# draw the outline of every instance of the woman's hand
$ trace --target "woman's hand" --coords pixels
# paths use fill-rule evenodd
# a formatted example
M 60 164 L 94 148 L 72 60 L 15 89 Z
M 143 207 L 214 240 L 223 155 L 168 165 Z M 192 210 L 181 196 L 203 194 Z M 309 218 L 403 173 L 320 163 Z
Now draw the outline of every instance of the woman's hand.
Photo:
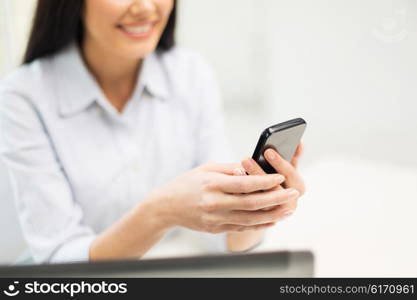
M 297 148 L 291 163 L 288 162 L 281 158 L 278 153 L 271 149 L 266 151 L 265 155 L 268 161 L 275 170 L 285 176 L 285 181 L 283 185 L 287 188 L 295 189 L 297 195 L 292 200 L 277 206 L 273 206 L 261 209 L 265 211 L 273 210 L 281 213 L 282 219 L 291 215 L 297 207 L 297 199 L 304 194 L 305 190 L 304 182 L 296 170 L 303 149 L 303 145 L 301 143 Z M 242 232 L 238 233 L 232 232 L 228 234 L 227 242 L 229 251 L 245 251 L 259 244 L 262 239 L 264 234 L 263 230 L 253 232 Z M 234 175 L 246 175 L 247 172 L 250 175 L 265 175 L 265 173 L 259 165 L 251 158 L 248 158 L 242 161 L 242 165 L 244 169 Z M 275 191 L 283 190 L 283 186 L 279 185 L 274 188 Z M 276 223 L 272 223 L 271 227 Z
M 284 210 L 287 216 L 291 215 L 295 210 L 297 206 L 297 202 L 298 198 L 302 196 L 305 192 L 305 185 L 303 180 L 297 170 L 298 163 L 303 151 L 303 145 L 301 142 L 298 146 L 291 162 L 289 162 L 282 158 L 277 152 L 272 149 L 265 150 L 264 156 L 269 163 L 277 172 L 285 177 L 285 182 L 281 185 L 287 188 L 292 188 L 298 191 L 299 195 L 300 196 L 284 204 L 280 205 L 282 210 Z M 261 175 L 265 173 L 257 163 L 252 159 L 252 158 L 248 158 L 242 161 L 242 165 L 246 172 L 251 175 Z M 283 187 L 279 186 L 275 188 L 281 190 Z
M 152 192 L 147 199 L 148 207 L 153 207 L 155 219 L 160 221 L 163 228 L 168 228 L 176 226 L 182 226 L 194 230 L 213 233 L 246 231 L 263 229 L 270 226 L 283 217 L 281 206 L 285 205 L 290 206 L 300 194 L 293 188 L 287 189 L 277 188 L 284 182 L 284 177 L 277 174 L 246 176 L 233 176 L 240 165 L 232 164 L 207 164 L 190 171 Z M 261 210 L 268 207 L 279 207 L 268 211 Z
M 272 225 L 283 217 L 280 207 L 294 201 L 298 194 L 294 189 L 277 189 L 284 182 L 284 177 L 278 174 L 246 176 L 234 176 L 235 171 L 241 169 L 240 164 L 207 164 L 190 171 L 178 177 L 169 183 L 156 189 L 135 207 L 114 224 L 103 232 L 92 242 L 89 255 L 91 260 L 115 259 L 131 257 L 140 257 L 161 239 L 169 228 L 176 226 L 181 226 L 194 230 L 213 233 L 229 232 L 234 233 L 243 231 L 263 229 Z M 266 211 L 262 209 L 275 206 L 279 208 Z M 252 243 L 246 239 L 246 243 Z M 232 252 L 234 248 L 229 248 Z
M 242 163 L 246 170 L 252 176 L 235 176 L 238 172 L 242 173 L 241 164 L 207 164 L 190 171 L 154 191 L 118 221 L 99 235 L 92 243 L 89 255 L 91 260 L 114 259 L 132 257 L 140 257 L 162 238 L 168 229 L 175 226 L 181 226 L 194 230 L 213 233 L 229 232 L 227 246 L 230 251 L 241 251 L 246 250 L 259 242 L 262 236 L 263 229 L 272 226 L 278 221 L 286 217 L 288 212 L 295 210 L 297 199 L 304 191 L 304 185 L 294 166 L 284 161 L 279 157 L 268 162 L 285 176 L 285 189 L 280 185 L 284 183 L 284 176 L 277 174 L 265 174 L 254 161 L 246 160 Z M 295 165 L 301 151 L 299 146 L 293 165 Z

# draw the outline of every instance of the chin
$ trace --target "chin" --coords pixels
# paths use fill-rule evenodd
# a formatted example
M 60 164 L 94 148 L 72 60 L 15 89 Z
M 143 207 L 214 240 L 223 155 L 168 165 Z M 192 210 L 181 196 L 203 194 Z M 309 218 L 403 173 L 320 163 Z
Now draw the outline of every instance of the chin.
M 149 45 L 144 45 L 136 46 L 124 47 L 123 56 L 125 57 L 129 57 L 133 59 L 141 59 L 145 57 L 156 50 L 157 46 L 157 44 L 151 44 Z

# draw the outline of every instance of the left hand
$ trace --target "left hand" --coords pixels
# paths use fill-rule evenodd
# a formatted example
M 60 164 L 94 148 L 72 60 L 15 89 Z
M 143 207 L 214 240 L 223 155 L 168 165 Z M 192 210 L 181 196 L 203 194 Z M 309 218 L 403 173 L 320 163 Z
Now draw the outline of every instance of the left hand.
M 285 177 L 285 181 L 284 184 L 285 188 L 293 188 L 297 190 L 299 194 L 297 198 L 284 204 L 280 205 L 280 209 L 285 217 L 292 215 L 297 207 L 298 198 L 302 196 L 305 192 L 305 185 L 303 180 L 297 170 L 298 163 L 303 151 L 303 145 L 301 142 L 298 146 L 291 162 L 289 162 L 282 158 L 277 152 L 271 149 L 266 150 L 264 154 L 265 157 L 269 163 L 277 172 Z M 257 175 L 266 174 L 258 164 L 251 158 L 247 158 L 242 161 L 242 165 L 246 172 L 250 175 Z M 284 188 L 280 186 L 276 188 L 278 189 Z M 269 209 L 276 208 L 277 207 L 272 207 Z

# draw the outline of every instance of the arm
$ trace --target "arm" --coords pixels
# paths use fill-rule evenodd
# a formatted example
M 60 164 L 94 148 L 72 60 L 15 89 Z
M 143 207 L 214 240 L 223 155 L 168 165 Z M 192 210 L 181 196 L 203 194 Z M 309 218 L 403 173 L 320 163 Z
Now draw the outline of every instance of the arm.
M 160 239 L 168 228 L 179 226 L 185 227 L 197 231 L 213 233 L 249 231 L 261 230 L 270 226 L 271 221 L 280 218 L 280 214 L 275 211 L 260 211 L 259 209 L 288 201 L 288 192 L 283 190 L 278 193 L 272 190 L 283 180 L 282 176 L 275 175 L 249 176 L 242 178 L 231 175 L 237 165 L 231 164 L 206 164 L 190 171 L 178 177 L 171 182 L 152 191 L 148 197 L 122 219 L 117 222 L 102 234 L 94 241 L 90 250 L 90 258 L 94 260 L 127 257 L 140 257 Z M 260 190 L 271 190 L 271 192 L 264 192 L 256 193 Z
M 143 201 L 134 208 L 109 228 L 102 233 L 92 242 L 89 253 L 90 261 L 101 260 L 127 258 L 137 258 L 142 256 L 159 241 L 170 227 L 169 225 L 164 223 L 164 218 L 158 215 L 158 210 L 155 206 L 155 201 Z
M 0 97 L 0 122 L 1 154 L 12 176 L 18 211 L 24 234 L 35 260 L 39 262 L 55 262 L 139 257 L 157 242 L 168 228 L 179 226 L 203 232 L 218 233 L 260 230 L 281 217 L 280 211 L 259 211 L 263 208 L 288 202 L 288 190 L 277 191 L 273 189 L 283 181 L 282 176 L 276 175 L 248 176 L 240 177 L 232 175 L 237 164 L 207 164 L 182 175 L 151 193 L 132 210 L 102 233 L 98 235 L 85 225 L 82 209 L 73 197 L 71 189 L 40 115 L 30 101 L 21 95 L 1 92 Z M 257 192 L 261 190 L 268 192 Z
M 207 183 L 202 184 L 200 180 L 206 181 L 217 180 L 213 172 L 223 172 L 230 175 L 246 175 L 238 165 L 223 165 L 220 171 L 216 165 L 207 165 L 196 169 L 181 177 L 170 184 L 160 188 L 150 195 L 147 200 L 140 204 L 136 208 L 99 237 L 93 244 L 90 254 L 92 259 L 125 257 L 124 256 L 140 257 L 160 239 L 168 228 L 176 226 L 182 226 L 202 231 L 217 233 L 226 230 L 227 234 L 226 246 L 229 251 L 234 252 L 248 251 L 259 244 L 263 239 L 266 229 L 291 215 L 295 209 L 298 198 L 304 193 L 304 184 L 295 169 L 302 152 L 302 144 L 297 149 L 291 165 L 278 156 L 270 162 L 275 168 L 288 176 L 286 182 L 290 189 L 285 189 L 278 183 L 271 191 L 286 193 L 286 200 L 279 204 L 269 205 L 265 202 L 260 205 L 259 209 L 249 209 L 253 212 L 277 214 L 271 222 L 265 222 L 260 225 L 240 227 L 233 225 L 222 229 L 214 227 L 209 229 L 197 220 L 191 220 L 184 212 L 191 212 L 191 215 L 201 215 L 200 221 L 204 218 L 205 212 L 211 213 L 215 210 L 203 206 L 203 212 L 195 209 L 195 204 L 205 198 L 200 196 L 205 194 L 210 199 L 209 193 L 199 189 Z M 264 171 L 251 159 L 247 159 L 242 162 L 246 172 L 251 175 L 265 176 Z M 176 195 L 176 199 L 190 199 L 188 203 L 166 206 L 166 204 L 175 201 L 168 195 Z M 217 195 L 216 200 L 228 201 L 227 194 Z M 239 196 L 242 206 L 245 200 L 245 192 Z M 259 189 L 251 189 L 247 195 L 259 191 Z M 181 216 L 176 218 L 172 219 L 173 215 Z M 171 211 L 177 206 L 177 211 Z M 283 182 L 284 176 L 279 181 Z M 207 217 L 215 218 L 215 215 Z M 248 222 L 256 222 L 255 219 Z M 187 181 L 183 179 L 189 177 Z

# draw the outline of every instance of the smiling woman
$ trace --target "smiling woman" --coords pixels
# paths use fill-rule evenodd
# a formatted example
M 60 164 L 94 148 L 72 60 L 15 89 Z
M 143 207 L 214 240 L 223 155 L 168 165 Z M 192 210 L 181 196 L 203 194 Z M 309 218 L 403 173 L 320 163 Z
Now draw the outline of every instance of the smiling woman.
M 169 51 L 174 45 L 174 33 L 176 14 L 175 0 L 143 1 L 126 1 L 122 2 L 111 0 L 102 1 L 94 0 L 56 1 L 52 2 L 44 0 L 39 1 L 31 34 L 25 56 L 24 62 L 29 63 L 37 59 L 54 53 L 60 50 L 76 39 L 83 49 L 85 62 L 99 83 L 104 93 L 117 110 L 121 111 L 134 89 L 141 59 L 156 49 L 160 51 Z M 113 64 L 115 59 L 119 61 L 117 65 Z
M 113 50 L 115 46 L 125 47 L 125 54 L 130 54 L 137 58 L 144 55 L 143 50 L 151 51 L 156 47 L 161 50 L 169 50 L 174 44 L 174 33 L 176 14 L 175 1 L 158 1 L 166 4 L 158 6 L 158 13 L 158 17 L 152 16 L 153 26 L 148 25 L 149 29 L 154 29 L 153 40 L 147 39 L 148 49 L 140 45 L 135 48 L 124 39 L 114 34 L 115 30 L 125 28 L 135 31 L 135 26 L 126 26 L 129 19 L 140 17 L 141 10 L 136 7 L 132 8 L 132 14 L 126 14 L 126 5 L 135 1 L 116 1 L 108 0 L 104 1 L 90 0 L 85 0 L 63 1 L 50 1 L 40 0 L 38 4 L 30 37 L 24 59 L 25 64 L 37 59 L 54 53 L 67 45 L 76 38 L 80 42 L 86 33 L 96 41 L 100 42 L 109 49 Z M 84 10 L 86 26 L 84 26 L 81 16 Z M 138 1 L 145 6 L 148 1 Z M 149 10 L 146 14 L 153 14 Z M 143 26 L 138 29 L 143 31 Z M 145 16 L 148 20 L 151 16 Z
M 132 5 L 130 10 L 126 11 L 126 6 L 111 0 L 107 1 L 86 0 L 85 5 L 85 15 L 86 41 L 97 44 L 96 49 L 101 49 L 115 55 L 120 55 L 124 57 L 136 60 L 143 57 L 155 49 L 162 36 L 162 44 L 157 46 L 166 50 L 173 46 L 173 26 L 175 26 L 175 9 L 173 9 L 175 2 L 171 0 L 169 1 L 136 1 L 135 5 Z M 169 31 L 169 35 L 161 36 L 166 27 Z M 169 20 L 171 14 L 171 23 L 166 26 Z M 173 16 L 170 12 L 174 12 Z
M 245 251 L 258 244 L 265 228 L 288 216 L 288 208 L 295 209 L 302 181 L 293 164 L 285 163 L 277 154 L 272 164 L 283 170 L 283 175 L 248 172 L 251 176 L 235 176 L 244 173 L 241 163 L 232 163 L 224 128 L 219 90 L 212 70 L 198 54 L 174 44 L 176 5 L 175 0 L 146 0 L 126 1 L 104 0 L 39 0 L 23 65 L 0 82 L 0 121 L 1 155 L 11 175 L 22 229 L 35 261 L 45 262 L 133 258 L 142 257 L 161 240 L 185 229 L 214 236 L 224 250 Z M 280 188 L 285 178 L 286 188 Z

